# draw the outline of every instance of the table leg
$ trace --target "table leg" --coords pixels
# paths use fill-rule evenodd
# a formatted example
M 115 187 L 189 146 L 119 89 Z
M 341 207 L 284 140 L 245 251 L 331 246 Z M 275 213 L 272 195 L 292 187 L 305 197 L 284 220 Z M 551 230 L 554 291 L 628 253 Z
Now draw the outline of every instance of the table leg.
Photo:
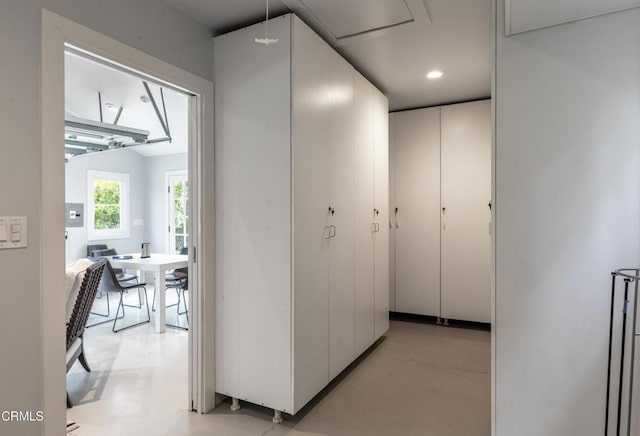
M 164 333 L 166 330 L 166 303 L 165 280 L 165 271 L 159 271 L 155 273 L 155 289 L 156 299 L 155 303 L 156 307 L 155 318 L 155 333 Z

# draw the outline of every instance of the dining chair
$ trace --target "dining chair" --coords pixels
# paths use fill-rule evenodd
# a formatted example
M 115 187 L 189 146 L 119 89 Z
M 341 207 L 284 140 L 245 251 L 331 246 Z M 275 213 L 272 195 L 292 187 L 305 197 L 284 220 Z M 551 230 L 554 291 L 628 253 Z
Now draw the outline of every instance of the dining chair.
M 118 254 L 116 249 L 110 248 L 99 248 L 91 251 L 90 257 L 94 259 L 113 256 Z M 120 282 L 129 282 L 134 280 L 138 283 L 139 278 L 136 274 L 127 273 L 123 270 L 118 268 L 112 268 Z M 91 314 L 107 318 L 110 318 L 110 307 L 109 294 L 106 294 L 107 313 L 103 313 L 92 311 Z M 139 303 L 137 306 L 129 305 L 127 306 L 142 308 L 142 300 L 138 289 L 138 297 Z M 102 244 L 97 244 L 95 245 L 89 245 L 88 247 L 99 247 L 107 245 Z M 99 291 L 99 296 L 96 298 L 102 298 L 102 291 Z
M 99 289 L 107 294 L 116 292 L 120 294 L 120 298 L 117 310 L 113 322 L 112 330 L 114 333 L 150 322 L 150 314 L 146 289 L 146 283 L 129 283 L 118 280 L 111 264 L 107 259 L 106 267 L 100 284 Z M 138 289 L 138 298 L 141 298 L 140 293 L 141 289 L 144 294 L 144 301 L 146 305 L 147 316 L 147 320 L 116 329 L 117 321 L 125 317 L 125 307 L 133 307 L 142 310 L 142 302 L 140 299 L 140 306 L 124 304 L 124 294 L 133 289 Z M 107 320 L 93 324 L 90 327 L 112 321 Z M 122 309 L 122 316 L 119 316 L 121 307 Z
M 182 268 L 178 268 L 166 273 L 165 276 L 165 290 L 170 289 L 181 289 L 182 283 L 181 283 L 184 279 L 188 277 L 188 267 L 184 267 Z M 188 247 L 183 247 L 180 251 L 179 255 L 188 255 Z M 152 309 L 155 312 L 155 293 L 156 291 L 154 286 Z M 169 305 L 166 307 L 172 307 L 179 304 L 179 294 L 178 297 L 178 303 Z
M 167 283 L 165 290 L 171 289 L 175 289 L 177 293 L 178 302 L 177 303 L 177 316 L 182 315 L 186 315 L 187 327 L 176 324 L 166 323 L 166 326 L 184 330 L 188 330 L 189 319 L 188 312 L 188 307 L 185 295 L 189 288 L 189 283 L 188 276 L 180 280 L 173 282 Z M 184 311 L 180 311 L 180 298 L 181 294 L 184 305 Z
M 107 257 L 113 256 L 118 254 L 117 250 L 112 248 L 105 248 L 105 249 L 92 250 L 90 257 L 94 258 Z M 119 268 L 113 268 L 119 281 L 126 282 L 140 279 L 136 274 L 127 273 L 123 270 Z
M 188 307 L 186 299 L 186 291 L 188 291 L 189 283 L 188 277 L 189 270 L 187 266 L 183 268 L 178 268 L 170 272 L 165 274 L 165 290 L 174 289 L 177 294 L 177 303 L 166 306 L 168 307 L 177 306 L 177 315 L 186 315 L 187 327 L 181 326 L 176 324 L 166 323 L 166 326 L 186 330 L 188 330 L 188 324 L 189 320 L 188 315 Z M 188 247 L 183 247 L 180 252 L 181 255 L 188 255 Z M 152 310 L 155 310 L 155 286 L 154 288 Z M 184 310 L 180 311 L 181 297 L 184 304 Z
M 105 269 L 107 264 L 107 260 L 103 259 L 91 265 L 84 271 L 80 286 L 76 294 L 77 285 L 75 282 L 68 299 L 75 299 L 71 313 L 67 313 L 66 334 L 66 371 L 68 372 L 77 359 L 79 360 L 82 366 L 87 372 L 91 371 L 85 356 L 84 347 L 84 332 L 89 314 Z M 67 407 L 70 408 L 74 406 L 67 390 Z

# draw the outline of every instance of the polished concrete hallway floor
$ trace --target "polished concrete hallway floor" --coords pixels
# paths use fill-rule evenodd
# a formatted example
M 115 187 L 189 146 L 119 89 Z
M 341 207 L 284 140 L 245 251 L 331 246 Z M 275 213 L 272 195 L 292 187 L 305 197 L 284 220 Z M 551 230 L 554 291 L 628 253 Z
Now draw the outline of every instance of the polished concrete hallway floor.
M 113 335 L 108 325 L 94 327 L 86 332 L 87 354 L 93 372 L 85 373 L 77 363 L 67 377 L 70 394 L 76 405 L 67 415 L 82 426 L 72 433 L 81 436 L 120 435 L 268 436 L 285 435 L 293 436 L 350 435 L 375 436 L 488 436 L 490 432 L 490 333 L 486 332 L 398 321 L 393 321 L 385 339 L 372 349 L 295 417 L 285 416 L 285 423 L 276 426 L 271 423 L 272 410 L 245 404 L 239 412 L 230 412 L 228 403 L 224 403 L 206 416 L 187 411 L 187 332 L 169 329 L 165 335 L 154 335 L 152 325 L 146 325 Z

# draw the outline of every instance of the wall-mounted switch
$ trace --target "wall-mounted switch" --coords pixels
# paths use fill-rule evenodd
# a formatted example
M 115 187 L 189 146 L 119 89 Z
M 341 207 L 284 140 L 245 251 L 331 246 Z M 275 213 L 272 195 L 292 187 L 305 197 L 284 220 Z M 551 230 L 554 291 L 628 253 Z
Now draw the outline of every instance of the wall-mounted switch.
M 27 217 L 0 217 L 0 249 L 24 248 L 27 247 Z

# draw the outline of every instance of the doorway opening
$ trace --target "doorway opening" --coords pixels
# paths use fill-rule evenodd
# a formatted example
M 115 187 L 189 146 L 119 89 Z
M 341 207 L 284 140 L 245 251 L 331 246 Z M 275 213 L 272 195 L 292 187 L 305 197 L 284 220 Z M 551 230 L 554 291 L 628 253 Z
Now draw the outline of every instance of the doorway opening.
M 189 100 L 192 96 L 149 78 L 116 67 L 105 60 L 98 61 L 94 55 L 69 46 L 65 49 L 65 254 L 68 276 L 78 270 L 76 266 L 106 257 L 108 264 L 96 294 L 83 337 L 84 357 L 91 373 L 78 363 L 71 366 L 67 374 L 67 391 L 73 407 L 68 410 L 68 420 L 82 425 L 84 430 L 104 428 L 103 419 L 113 412 L 113 405 L 124 391 L 133 402 L 161 402 L 163 406 L 179 410 L 189 409 L 191 405 L 189 339 L 192 274 L 189 268 L 190 229 L 199 224 L 191 222 L 189 195 L 190 176 L 189 169 Z M 161 377 L 162 381 L 151 385 L 142 381 Z
M 213 105 L 213 84 L 208 81 L 51 12 L 42 10 L 42 191 L 41 200 L 43 220 L 41 230 L 41 304 L 48 309 L 42 312 L 43 392 L 43 411 L 48 418 L 44 424 L 44 435 L 60 434 L 65 422 L 65 349 L 58 344 L 65 342 L 65 294 L 59 290 L 65 289 L 65 217 L 70 215 L 65 212 L 65 173 L 66 141 L 75 139 L 66 136 L 65 89 L 65 63 L 68 50 L 72 50 L 91 60 L 115 70 L 131 74 L 145 81 L 158 102 L 159 87 L 183 93 L 187 101 L 189 200 L 189 252 L 187 264 L 189 271 L 189 289 L 180 311 L 189 310 L 187 385 L 179 412 L 196 411 L 203 414 L 212 409 L 215 400 L 213 374 L 206 369 L 213 366 L 213 316 L 212 291 L 213 271 L 201 267 L 213 259 L 213 171 L 213 125 L 206 122 Z M 112 217 L 118 215 L 121 223 L 127 224 L 120 229 L 130 235 L 144 225 L 144 217 L 127 215 L 130 210 L 125 206 L 116 214 L 113 210 L 114 202 L 99 200 L 94 212 Z M 138 143 L 153 140 L 130 125 L 130 129 L 116 129 L 114 142 L 134 141 Z M 151 316 L 154 327 L 166 328 L 165 311 L 157 309 Z M 115 121 L 117 109 L 92 126 L 103 127 L 104 122 Z M 165 275 L 153 272 L 154 280 L 164 290 Z M 155 387 L 168 381 L 167 377 L 160 379 L 154 378 L 148 385 Z M 129 291 L 140 307 L 144 295 Z M 156 292 L 158 301 L 163 303 L 168 291 Z M 166 189 L 156 203 L 165 205 Z M 126 307 L 126 315 L 134 314 L 139 309 Z M 126 188 L 126 181 L 118 184 L 120 195 Z M 156 247 L 165 246 L 166 237 L 163 233 L 162 240 Z M 169 271 L 184 265 L 165 265 Z M 118 152 L 105 149 L 98 154 L 108 154 Z M 163 172 L 158 180 L 164 186 L 165 176 Z M 162 228 L 166 223 L 166 214 L 162 212 Z M 162 119 L 168 119 L 160 103 Z M 137 385 L 132 383 L 126 393 L 130 393 Z M 88 185 L 88 172 L 81 184 Z M 139 384 L 146 380 L 131 376 Z M 92 357 L 86 356 L 90 367 Z M 120 265 L 125 271 L 132 268 Z M 139 245 L 134 252 L 140 254 Z M 134 272 L 144 268 L 135 267 Z

